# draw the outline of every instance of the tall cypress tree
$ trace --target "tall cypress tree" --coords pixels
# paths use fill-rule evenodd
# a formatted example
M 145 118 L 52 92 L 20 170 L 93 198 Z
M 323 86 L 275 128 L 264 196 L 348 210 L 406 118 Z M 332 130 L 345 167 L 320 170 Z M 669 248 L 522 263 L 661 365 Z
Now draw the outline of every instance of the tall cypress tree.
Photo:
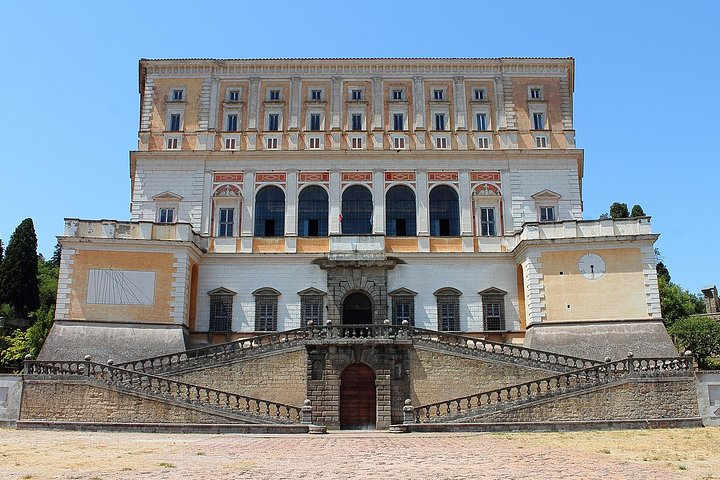
M 39 307 L 39 291 L 37 275 L 38 271 L 37 240 L 32 219 L 28 218 L 21 222 L 10 238 L 0 272 L 0 295 L 6 303 L 10 304 L 14 307 L 16 315 L 23 317 Z

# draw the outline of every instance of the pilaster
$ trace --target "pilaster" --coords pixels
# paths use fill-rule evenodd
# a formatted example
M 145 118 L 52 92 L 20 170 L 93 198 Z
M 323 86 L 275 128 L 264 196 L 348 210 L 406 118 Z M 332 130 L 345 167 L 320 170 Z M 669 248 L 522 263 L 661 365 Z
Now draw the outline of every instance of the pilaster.
M 290 94 L 289 105 L 289 109 L 288 130 L 299 130 L 299 116 L 301 100 L 301 77 L 295 76 L 291 78 Z
M 331 78 L 331 97 L 330 130 L 340 130 L 342 124 L 341 120 L 342 116 L 342 77 L 335 76 Z
M 375 170 L 373 173 L 373 201 L 374 205 L 372 230 L 374 234 L 385 234 L 385 215 L 384 174 L 384 170 Z
M 329 180 L 329 235 L 335 235 L 340 234 L 340 227 L 339 216 L 341 212 L 340 207 L 341 197 L 340 172 L 337 170 L 331 170 Z
M 250 83 L 248 97 L 247 129 L 251 131 L 257 131 L 258 127 L 259 97 L 259 93 L 260 77 L 250 77 Z
M 465 85 L 465 80 L 463 76 L 453 76 L 454 85 L 455 115 L 455 124 L 456 130 L 467 130 L 467 123 Z
M 384 106 L 384 102 L 383 81 L 382 77 L 374 76 L 372 79 L 372 121 L 371 130 L 383 130 Z

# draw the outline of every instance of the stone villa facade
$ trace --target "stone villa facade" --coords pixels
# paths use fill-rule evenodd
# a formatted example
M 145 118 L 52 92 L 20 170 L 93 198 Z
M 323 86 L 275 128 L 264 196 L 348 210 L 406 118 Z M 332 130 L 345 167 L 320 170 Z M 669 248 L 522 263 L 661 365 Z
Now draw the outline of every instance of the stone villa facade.
M 109 383 L 119 371 L 154 376 L 218 391 L 298 407 L 309 398 L 317 421 L 332 428 L 402 423 L 405 398 L 417 406 L 559 375 L 577 378 L 576 369 L 626 374 L 635 368 L 627 357 L 673 358 L 677 354 L 662 325 L 650 218 L 584 220 L 582 212 L 583 151 L 576 146 L 573 119 L 574 59 L 406 59 L 140 60 L 140 125 L 138 149 L 130 153 L 131 221 L 66 219 L 55 325 L 37 362 L 28 364 L 39 392 L 49 386 L 42 382 L 62 371 L 56 359 L 97 372 Z M 623 384 L 621 398 L 646 387 L 659 392 L 655 378 L 647 384 Z M 26 419 L 52 417 L 32 402 L 26 394 Z M 122 396 L 122 380 L 102 395 Z M 691 407 L 670 416 L 693 417 Z M 668 399 L 659 393 L 657 412 Z

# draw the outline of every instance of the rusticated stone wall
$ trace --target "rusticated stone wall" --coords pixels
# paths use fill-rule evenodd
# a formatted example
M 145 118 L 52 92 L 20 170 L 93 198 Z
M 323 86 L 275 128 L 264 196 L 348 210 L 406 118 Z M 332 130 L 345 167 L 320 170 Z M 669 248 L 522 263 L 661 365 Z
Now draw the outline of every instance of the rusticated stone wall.
M 266 355 L 248 359 L 236 363 L 217 366 L 170 376 L 170 378 L 192 384 L 206 386 L 219 390 L 290 405 L 301 407 L 306 397 L 307 383 L 306 379 L 307 361 L 307 351 L 303 348 L 299 350 Z
M 117 391 L 106 386 L 83 381 L 69 381 L 65 379 L 61 381 L 43 380 L 26 380 L 24 387 L 20 416 L 20 420 L 43 420 L 73 422 L 127 422 L 131 423 L 152 422 L 177 423 L 225 423 L 233 421 L 220 415 L 213 415 L 194 408 L 156 400 L 140 395 Z
M 410 395 L 413 405 L 417 406 L 432 403 L 530 381 L 555 375 L 557 372 L 509 364 L 466 358 L 416 347 L 408 352 Z
M 551 398 L 528 406 L 488 415 L 464 419 L 462 422 L 524 422 L 547 421 L 605 420 L 688 418 L 698 416 L 698 404 L 694 379 L 631 379 L 620 383 L 597 388 L 560 399 Z

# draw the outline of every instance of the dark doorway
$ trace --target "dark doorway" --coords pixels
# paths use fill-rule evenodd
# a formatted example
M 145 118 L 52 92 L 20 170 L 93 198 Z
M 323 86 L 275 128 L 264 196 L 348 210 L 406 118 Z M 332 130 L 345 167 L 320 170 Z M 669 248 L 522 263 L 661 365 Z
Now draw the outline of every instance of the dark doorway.
M 372 324 L 372 304 L 370 299 L 365 295 L 361 293 L 353 293 L 346 297 L 343 303 L 343 308 L 342 323 L 345 325 Z
M 376 392 L 374 371 L 368 366 L 362 363 L 354 363 L 345 368 L 341 375 L 340 400 L 340 429 L 374 429 L 376 424 Z

